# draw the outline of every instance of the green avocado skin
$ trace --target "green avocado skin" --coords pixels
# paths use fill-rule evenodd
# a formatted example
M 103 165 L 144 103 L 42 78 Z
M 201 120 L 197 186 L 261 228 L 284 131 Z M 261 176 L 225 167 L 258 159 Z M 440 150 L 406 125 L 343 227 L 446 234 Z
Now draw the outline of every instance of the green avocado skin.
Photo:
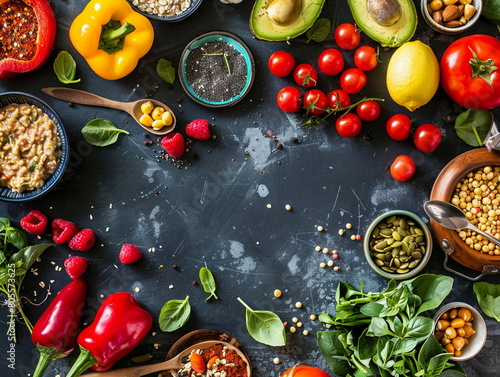
M 299 16 L 295 21 L 290 24 L 281 26 L 273 23 L 266 13 L 266 9 L 273 0 L 256 0 L 253 7 L 250 18 L 250 28 L 255 37 L 262 40 L 271 41 L 284 41 L 292 39 L 306 32 L 314 23 L 319 16 L 326 0 L 302 0 L 302 8 Z
M 383 26 L 376 23 L 368 11 L 366 4 L 368 0 L 347 0 L 349 6 L 355 22 L 358 27 L 368 36 L 375 41 L 379 43 L 384 47 L 397 47 L 411 39 L 415 32 L 417 25 L 417 17 L 415 5 L 412 0 L 396 0 L 401 5 L 401 15 L 399 20 L 394 24 L 390 26 Z
M 483 0 L 482 12 L 481 15 L 485 18 L 491 23 L 495 25 L 500 25 L 500 0 Z

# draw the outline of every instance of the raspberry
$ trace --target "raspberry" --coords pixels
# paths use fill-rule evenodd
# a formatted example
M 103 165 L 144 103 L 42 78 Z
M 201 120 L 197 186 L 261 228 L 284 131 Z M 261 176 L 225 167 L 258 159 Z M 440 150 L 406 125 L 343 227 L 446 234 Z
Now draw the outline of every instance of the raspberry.
M 70 277 L 72 279 L 77 279 L 81 277 L 86 271 L 88 264 L 87 260 L 83 257 L 78 256 L 74 256 L 74 257 L 67 258 L 64 262 L 64 266 L 67 273 Z
M 61 244 L 67 243 L 78 233 L 79 229 L 77 225 L 69 221 L 62 219 L 54 219 L 51 224 L 54 243 Z
M 47 217 L 41 212 L 37 210 L 31 210 L 26 216 L 21 219 L 20 224 L 23 229 L 32 234 L 37 235 L 43 235 L 45 232 L 47 227 L 48 221 Z
M 95 241 L 95 235 L 93 230 L 89 229 L 83 229 L 76 234 L 69 242 L 68 246 L 73 250 L 82 251 L 86 251 L 90 250 L 93 246 Z
M 119 256 L 120 261 L 125 264 L 129 264 L 137 262 L 142 258 L 142 253 L 138 247 L 132 244 L 123 244 L 120 251 Z
M 201 119 L 193 120 L 193 121 L 186 125 L 185 129 L 186 135 L 195 139 L 200 140 L 208 140 L 211 136 L 209 128 L 209 121 Z
M 161 141 L 162 146 L 171 156 L 176 158 L 181 157 L 184 153 L 185 148 L 184 144 L 185 144 L 183 135 L 177 132 L 172 132 L 164 137 Z

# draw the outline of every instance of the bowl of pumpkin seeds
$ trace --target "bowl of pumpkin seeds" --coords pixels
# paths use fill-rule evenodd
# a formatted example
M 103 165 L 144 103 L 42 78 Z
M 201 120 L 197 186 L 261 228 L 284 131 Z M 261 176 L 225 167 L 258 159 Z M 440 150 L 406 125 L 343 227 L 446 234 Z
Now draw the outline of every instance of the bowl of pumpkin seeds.
M 403 280 L 414 276 L 421 272 L 429 260 L 432 252 L 432 236 L 427 226 L 420 217 L 411 212 L 403 210 L 391 210 L 379 216 L 371 223 L 366 232 L 364 240 L 364 254 L 370 266 L 379 274 L 390 279 Z

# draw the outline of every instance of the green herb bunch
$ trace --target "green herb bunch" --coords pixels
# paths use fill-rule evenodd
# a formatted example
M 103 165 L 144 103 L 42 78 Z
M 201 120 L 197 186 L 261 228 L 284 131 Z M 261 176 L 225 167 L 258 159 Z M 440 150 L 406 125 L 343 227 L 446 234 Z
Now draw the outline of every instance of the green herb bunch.
M 7 334 L 10 341 L 16 341 L 16 323 L 17 315 L 20 314 L 29 331 L 32 332 L 33 326 L 23 311 L 21 299 L 21 289 L 22 283 L 30 267 L 50 245 L 49 243 L 29 246 L 27 238 L 23 231 L 12 226 L 8 218 L 0 217 L 0 290 L 6 296 L 4 302 L 9 311 L 9 318 Z
M 413 279 L 397 283 L 394 279 L 390 280 L 386 289 L 378 293 L 363 293 L 363 283 L 359 290 L 344 282 L 340 282 L 335 294 L 336 306 L 336 315 L 323 314 L 318 318 L 328 327 L 335 326 L 334 330 L 317 332 L 317 341 L 322 354 L 333 373 L 339 376 L 363 377 L 376 376 L 414 377 L 418 376 L 433 377 L 457 377 L 466 375 L 460 367 L 449 360 L 452 355 L 444 350 L 433 334 L 434 326 L 432 318 L 426 317 L 421 313 L 437 308 L 451 291 L 453 283 L 453 278 L 440 275 L 423 274 Z

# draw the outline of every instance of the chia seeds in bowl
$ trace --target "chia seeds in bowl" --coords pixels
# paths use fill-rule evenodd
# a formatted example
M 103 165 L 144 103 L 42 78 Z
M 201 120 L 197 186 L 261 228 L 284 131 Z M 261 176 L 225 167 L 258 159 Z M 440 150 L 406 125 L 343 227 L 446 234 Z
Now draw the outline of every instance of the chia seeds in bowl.
M 226 32 L 217 31 L 201 35 L 188 44 L 181 56 L 178 70 L 181 83 L 188 96 L 196 102 L 209 107 L 221 107 L 233 105 L 241 100 L 249 91 L 253 82 L 254 72 L 254 62 L 250 51 L 244 42 L 236 35 Z

